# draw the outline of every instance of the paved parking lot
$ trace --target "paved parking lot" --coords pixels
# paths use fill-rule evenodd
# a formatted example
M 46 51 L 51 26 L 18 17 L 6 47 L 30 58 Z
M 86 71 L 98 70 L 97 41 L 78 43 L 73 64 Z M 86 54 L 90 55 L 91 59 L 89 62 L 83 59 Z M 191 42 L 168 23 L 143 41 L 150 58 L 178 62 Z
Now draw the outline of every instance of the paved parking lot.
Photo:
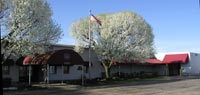
M 128 83 L 111 85 L 107 86 L 93 87 L 83 87 L 85 88 L 74 86 L 65 86 L 57 88 L 51 89 L 38 90 L 26 91 L 8 91 L 4 92 L 4 95 L 200 95 L 200 79 L 198 78 L 187 78 L 187 79 L 176 77 L 172 77 L 174 78 L 166 78 L 159 80 L 155 80 L 141 81 Z

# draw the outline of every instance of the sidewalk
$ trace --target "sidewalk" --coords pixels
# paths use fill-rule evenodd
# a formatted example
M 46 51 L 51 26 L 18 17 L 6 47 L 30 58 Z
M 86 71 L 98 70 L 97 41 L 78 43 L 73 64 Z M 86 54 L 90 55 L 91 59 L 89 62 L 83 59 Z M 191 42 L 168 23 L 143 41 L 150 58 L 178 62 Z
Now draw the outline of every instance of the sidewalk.
M 53 83 L 51 84 L 35 84 L 31 86 L 36 87 L 37 87 L 49 89 L 56 89 L 61 88 L 69 90 L 76 90 L 82 88 L 82 86 L 78 85 L 74 85 L 63 83 Z
M 167 76 L 162 79 L 167 80 L 178 80 L 191 79 L 200 79 L 200 76 Z

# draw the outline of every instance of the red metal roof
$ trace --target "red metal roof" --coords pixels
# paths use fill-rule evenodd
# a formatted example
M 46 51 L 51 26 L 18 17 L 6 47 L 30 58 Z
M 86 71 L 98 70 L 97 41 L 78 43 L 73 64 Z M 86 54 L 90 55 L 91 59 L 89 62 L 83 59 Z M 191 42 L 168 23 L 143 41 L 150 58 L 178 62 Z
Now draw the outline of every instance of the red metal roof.
M 186 63 L 188 55 L 189 54 L 169 54 L 165 55 L 165 56 L 162 62 L 168 64 L 176 62 L 185 63 Z
M 163 62 L 157 59 L 147 59 L 147 61 L 146 62 L 150 64 L 163 64 Z
M 146 63 L 151 64 L 170 64 L 179 62 L 180 63 L 186 63 L 188 56 L 188 54 L 166 54 L 163 60 L 161 61 L 157 59 L 147 59 Z

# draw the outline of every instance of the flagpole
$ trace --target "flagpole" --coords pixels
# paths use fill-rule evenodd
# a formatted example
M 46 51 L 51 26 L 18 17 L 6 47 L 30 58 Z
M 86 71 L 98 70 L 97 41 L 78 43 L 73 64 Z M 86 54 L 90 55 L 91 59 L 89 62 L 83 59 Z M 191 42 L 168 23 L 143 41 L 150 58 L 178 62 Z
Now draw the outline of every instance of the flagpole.
M 90 34 L 91 30 L 91 22 L 89 18 L 89 70 L 88 68 L 89 72 L 89 78 L 91 81 L 91 71 L 90 73 L 91 69 L 90 71 L 91 67 L 91 53 L 90 55 L 91 51 L 91 32 Z M 91 17 L 91 10 L 89 10 L 89 17 Z

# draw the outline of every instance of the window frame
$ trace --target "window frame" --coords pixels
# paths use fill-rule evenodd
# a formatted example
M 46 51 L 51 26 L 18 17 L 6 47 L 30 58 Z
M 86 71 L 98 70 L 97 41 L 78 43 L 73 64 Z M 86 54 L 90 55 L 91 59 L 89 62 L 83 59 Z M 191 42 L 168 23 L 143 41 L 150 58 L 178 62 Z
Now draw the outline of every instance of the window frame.
M 49 66 L 49 73 L 52 74 L 56 74 L 57 72 L 57 66 Z
M 3 75 L 10 75 L 10 66 L 8 65 L 3 65 L 2 68 L 3 66 L 2 71 Z M 5 68 L 6 68 L 6 69 L 5 70 Z

